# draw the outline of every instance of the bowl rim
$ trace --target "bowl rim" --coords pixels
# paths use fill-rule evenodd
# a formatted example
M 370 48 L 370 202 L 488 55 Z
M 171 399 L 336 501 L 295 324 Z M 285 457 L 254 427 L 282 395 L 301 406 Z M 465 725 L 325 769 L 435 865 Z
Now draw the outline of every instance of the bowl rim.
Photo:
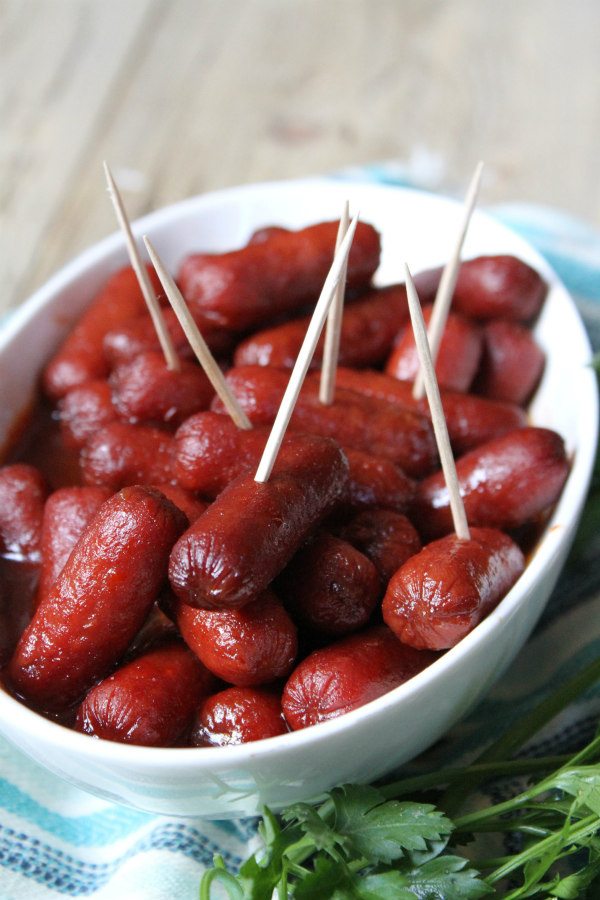
M 496 608 L 466 637 L 411 679 L 378 698 L 339 717 L 306 728 L 247 744 L 222 747 L 149 747 L 94 739 L 45 718 L 0 688 L 0 719 L 18 716 L 20 733 L 27 732 L 29 737 L 102 764 L 115 763 L 145 772 L 183 768 L 198 771 L 211 770 L 217 762 L 221 769 L 238 767 L 268 755 L 300 750 L 342 732 L 351 730 L 357 722 L 377 715 L 418 693 L 433 679 L 441 679 L 489 637 L 499 623 L 512 615 L 527 598 L 531 588 L 561 550 L 580 514 L 590 481 L 596 452 L 599 410 L 598 393 L 592 368 L 584 384 L 586 406 L 586 431 L 590 440 L 578 449 L 563 491 L 541 538 L 521 577 Z M 231 200 L 232 194 L 242 199 L 252 194 L 286 190 L 328 189 L 340 193 L 340 198 L 365 191 L 383 195 L 409 196 L 448 207 L 461 207 L 460 201 L 427 191 L 369 182 L 320 177 L 261 182 L 226 188 L 194 196 L 154 211 L 131 223 L 136 236 L 159 227 L 164 229 L 190 212 Z M 0 328 L 0 353 L 38 313 L 73 281 L 124 245 L 121 232 L 115 231 L 79 254 L 55 273 L 17 309 L 11 312 L 9 320 Z M 491 223 L 521 245 L 527 256 L 553 287 L 562 291 L 575 327 L 583 355 L 592 358 L 591 346 L 579 313 L 570 294 L 550 264 L 523 238 L 487 212 L 476 210 L 474 220 Z

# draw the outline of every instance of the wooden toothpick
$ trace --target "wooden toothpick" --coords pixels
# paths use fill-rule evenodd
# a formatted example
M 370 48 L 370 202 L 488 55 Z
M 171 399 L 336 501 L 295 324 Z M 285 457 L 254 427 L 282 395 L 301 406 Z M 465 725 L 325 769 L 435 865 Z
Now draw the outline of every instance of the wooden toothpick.
M 283 397 L 255 476 L 256 482 L 266 482 L 270 476 L 297 399 L 314 353 L 338 284 L 341 278 L 347 261 L 358 220 L 358 212 L 347 230 L 344 238 L 336 254 L 317 303 Z
M 470 540 L 470 534 L 463 501 L 460 492 L 456 469 L 450 443 L 446 421 L 443 411 L 440 394 L 419 299 L 408 265 L 405 265 L 407 296 L 410 315 L 420 364 L 424 377 L 425 388 L 431 414 L 433 427 L 444 476 L 449 494 L 451 510 L 455 532 L 459 539 Z
M 329 309 L 326 328 L 319 394 L 319 402 L 330 406 L 334 398 L 336 373 L 339 355 L 340 335 L 343 315 L 347 260 L 336 289 L 334 298 Z M 339 224 L 336 241 L 335 252 L 337 252 L 348 228 L 349 220 L 349 204 L 347 200 Z
M 135 273 L 150 315 L 169 370 L 180 371 L 180 362 L 164 319 L 162 312 L 151 283 L 146 267 L 142 262 L 120 194 L 109 167 L 105 160 L 103 164 L 109 193 L 119 224 L 124 236 L 130 261 Z
M 235 424 L 242 429 L 251 429 L 252 425 L 227 383 L 221 370 L 208 347 L 179 290 L 147 236 L 145 234 L 143 239 L 149 255 L 170 303 L 191 346 L 199 362 L 215 390 Z
M 478 196 L 484 163 L 480 161 L 476 167 L 466 195 L 460 229 L 453 252 L 444 268 L 436 294 L 428 329 L 428 340 L 432 359 L 435 364 L 446 323 L 458 276 L 462 249 L 470 221 Z M 413 399 L 420 400 L 424 395 L 424 386 L 423 371 L 421 367 L 417 373 L 413 388 Z

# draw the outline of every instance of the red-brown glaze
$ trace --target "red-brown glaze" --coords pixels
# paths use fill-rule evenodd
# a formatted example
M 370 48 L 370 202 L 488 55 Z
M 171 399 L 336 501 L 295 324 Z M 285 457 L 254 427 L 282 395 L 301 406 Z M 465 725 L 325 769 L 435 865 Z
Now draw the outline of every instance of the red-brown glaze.
M 392 285 L 385 288 L 374 290 L 346 306 L 343 315 L 340 340 L 339 365 L 362 367 L 380 364 L 386 359 L 400 330 L 408 320 L 408 312 L 405 285 Z M 255 365 L 293 368 L 311 317 L 303 317 L 275 327 L 255 333 L 238 345 L 233 360 L 236 366 Z M 322 335 L 311 363 L 311 368 L 319 368 L 321 364 L 324 340 Z
M 301 548 L 277 579 L 277 589 L 284 603 L 295 620 L 317 633 L 340 636 L 356 631 L 366 625 L 377 605 L 380 595 L 380 582 L 376 568 L 368 558 L 347 542 L 326 532 L 322 532 Z
M 231 483 L 176 544 L 170 558 L 169 577 L 172 588 L 179 598 L 193 606 L 205 608 L 241 607 L 259 596 L 287 564 L 311 531 L 328 514 L 347 487 L 347 460 L 336 442 L 313 436 L 298 436 L 294 443 L 282 446 L 273 471 L 267 483 L 257 483 L 252 474 L 243 475 Z
M 295 730 L 334 718 L 351 711 L 395 688 L 427 667 L 436 658 L 433 654 L 416 650 L 400 643 L 386 626 L 377 626 L 315 651 L 299 664 L 286 683 L 282 698 L 282 707 L 288 725 Z
M 32 466 L 22 463 L 15 463 L 0 468 L 0 554 L 4 554 L 16 559 L 37 562 L 41 561 L 41 532 L 44 504 L 47 493 L 46 483 L 40 472 Z
M 50 592 L 81 535 L 101 506 L 111 495 L 110 489 L 95 487 L 66 487 L 58 490 L 49 497 L 45 504 L 42 523 L 42 562 L 37 603 L 43 602 Z
M 105 378 L 110 372 L 104 353 L 103 344 L 104 337 L 109 330 L 120 325 L 145 310 L 145 303 L 133 269 L 125 268 L 112 275 L 71 330 L 55 355 L 50 361 L 43 373 L 43 387 L 48 396 L 55 400 L 63 396 L 71 389 L 88 381 Z M 147 268 L 157 290 L 161 287 L 152 266 Z
M 562 438 L 551 430 L 531 427 L 515 431 L 482 446 L 458 459 L 456 466 L 461 493 L 463 497 L 468 522 L 472 525 L 508 529 L 520 526 L 536 518 L 554 504 L 558 498 L 568 475 L 569 467 Z M 412 515 L 414 522 L 424 538 L 432 539 L 451 532 L 453 527 L 448 494 L 443 475 L 440 471 L 419 484 Z
M 524 557 L 517 545 L 506 535 L 494 529 L 471 528 L 471 540 L 461 540 L 454 533 L 431 543 L 405 563 L 391 579 L 382 606 L 384 620 L 401 642 L 419 649 L 443 650 L 454 646 L 480 622 L 495 607 L 517 580 L 524 568 Z
M 84 447 L 88 441 L 101 429 L 120 418 L 113 404 L 112 393 L 109 383 L 105 380 L 93 380 L 72 389 L 59 401 L 58 406 L 61 434 L 63 441 L 68 448 L 78 450 Z
M 375 508 L 361 511 L 352 517 L 348 523 L 339 530 L 340 536 L 359 550 L 373 563 L 379 574 L 384 589 L 394 573 L 412 556 L 420 551 L 421 543 L 418 533 L 406 516 L 388 509 Z
M 250 430 L 239 429 L 228 415 L 207 411 L 193 415 L 175 433 L 174 470 L 179 484 L 188 489 L 196 491 L 209 498 L 214 498 L 234 479 L 256 467 L 264 449 L 270 429 L 258 427 Z M 285 443 L 289 443 L 290 436 L 286 435 Z
M 178 485 L 171 484 L 159 483 L 151 486 L 161 492 L 172 503 L 185 514 L 189 524 L 193 524 L 199 516 L 203 514 L 208 507 L 208 503 L 194 496 L 194 494 L 184 489 Z
M 277 597 L 270 590 L 241 609 L 213 610 L 196 609 L 178 601 L 175 606 L 176 621 L 182 636 L 188 645 L 208 669 L 225 682 L 240 686 L 261 685 L 289 675 L 297 654 L 297 638 L 295 626 Z
M 280 697 L 274 692 L 265 688 L 239 687 L 232 687 L 210 697 L 203 703 L 198 713 L 191 735 L 192 744 L 196 746 L 225 746 L 246 743 L 280 735 L 288 731 L 282 714 Z
M 90 439 L 82 452 L 80 461 L 83 479 L 86 484 L 108 487 L 115 491 L 125 486 L 136 484 L 168 483 L 175 481 L 173 470 L 173 454 L 174 444 L 172 435 L 151 426 L 136 426 L 124 423 L 115 422 L 102 429 Z
M 416 483 L 403 472 L 401 468 L 388 459 L 350 448 L 343 448 L 349 464 L 348 495 L 344 504 L 351 509 L 369 508 L 374 506 L 383 507 L 399 511 L 406 511 L 413 501 L 416 490 Z
M 152 320 L 146 312 L 126 321 L 111 330 L 105 335 L 103 343 L 104 352 L 107 362 L 111 369 L 121 364 L 129 362 L 146 352 L 161 352 L 161 347 Z M 183 359 L 194 359 L 194 354 L 174 312 L 170 307 L 162 310 L 163 319 L 178 356 Z M 218 356 L 229 353 L 236 343 L 236 335 L 225 330 L 207 326 L 202 323 L 202 334 L 212 352 Z
M 435 370 L 440 388 L 460 392 L 468 391 L 478 369 L 482 353 L 483 341 L 480 327 L 457 313 L 449 313 L 436 360 Z M 413 381 L 419 369 L 419 360 L 413 333 L 411 328 L 406 328 L 391 354 L 386 365 L 386 373 L 402 381 Z M 431 316 L 432 306 L 423 309 L 424 321 L 429 324 Z
M 433 471 L 437 457 L 431 426 L 424 415 L 375 399 L 367 399 L 354 391 L 338 388 L 333 405 L 326 406 L 320 403 L 318 395 L 319 383 L 318 376 L 308 375 L 294 410 L 290 424 L 291 429 L 334 438 L 345 446 L 389 459 L 398 464 L 408 475 L 418 477 Z M 269 367 L 251 366 L 231 369 L 227 374 L 227 380 L 242 407 L 255 425 L 267 425 L 273 423 L 289 379 L 289 371 Z M 222 411 L 221 401 L 217 399 L 212 404 L 216 411 Z
M 134 487 L 124 489 L 104 503 L 81 537 L 51 591 L 39 606 L 32 621 L 22 636 L 9 666 L 10 679 L 17 692 L 44 707 L 54 708 L 63 706 L 76 699 L 98 679 L 105 676 L 120 658 L 143 623 L 163 583 L 169 552 L 185 526 L 185 516 L 159 493 L 147 488 Z
M 214 689 L 214 678 L 185 646 L 177 642 L 151 650 L 123 666 L 90 690 L 78 710 L 75 727 L 79 731 L 107 740 L 145 746 L 163 747 L 173 745 L 190 723 L 201 699 Z
M 261 243 L 221 255 L 195 254 L 184 260 L 178 277 L 183 293 L 196 316 L 201 314 L 207 322 L 236 331 L 243 331 L 261 324 L 280 314 L 298 309 L 317 298 L 332 262 L 338 227 L 338 222 L 326 222 L 297 231 L 275 233 Z M 368 284 L 379 263 L 380 247 L 379 236 L 373 227 L 365 223 L 358 223 L 348 261 L 347 283 L 351 286 Z
M 203 370 L 195 364 L 180 359 L 180 371 L 175 371 L 168 368 L 162 352 L 145 352 L 130 362 L 117 366 L 110 378 L 114 405 L 121 419 L 132 424 L 149 424 L 168 425 L 174 428 L 195 412 L 208 408 L 214 394 L 214 390 Z
M 478 392 L 492 399 L 522 405 L 528 402 L 540 379 L 544 368 L 545 358 L 544 353 L 537 343 L 528 329 L 518 323 L 504 320 L 495 320 L 485 324 L 484 331 L 484 351 L 481 369 L 477 384 Z
M 527 421 L 524 411 L 516 405 L 496 402 L 470 394 L 442 391 L 441 399 L 453 448 L 456 453 L 463 453 L 503 434 L 526 425 Z M 368 397 L 373 397 L 401 407 L 416 410 L 430 418 L 427 398 L 416 402 L 412 396 L 413 385 L 377 371 L 358 371 L 341 367 L 337 370 L 337 382 L 340 387 L 349 389 Z
M 458 311 L 477 319 L 505 318 L 520 321 L 529 321 L 538 314 L 547 292 L 547 285 L 536 271 L 524 262 L 515 257 L 507 255 L 497 255 L 477 258 L 464 262 L 460 266 L 453 299 L 453 308 Z

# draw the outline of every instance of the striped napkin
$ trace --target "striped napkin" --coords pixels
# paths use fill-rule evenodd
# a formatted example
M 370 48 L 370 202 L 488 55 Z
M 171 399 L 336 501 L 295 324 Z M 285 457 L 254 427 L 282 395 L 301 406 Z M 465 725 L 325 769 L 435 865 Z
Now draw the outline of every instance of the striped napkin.
M 0 900 L 55 900 L 60 896 L 91 896 L 97 900 L 183 900 L 196 898 L 203 869 L 212 862 L 213 853 L 220 852 L 230 867 L 242 861 L 255 846 L 255 819 L 221 822 L 168 818 L 134 811 L 98 799 L 59 780 L 0 739 Z M 572 555 L 533 638 L 484 703 L 418 762 L 419 766 L 445 765 L 474 756 L 483 740 L 489 741 L 600 652 L 600 534 L 594 534 Z M 493 208 L 492 213 L 528 240 L 548 259 L 576 297 L 596 350 L 600 349 L 600 234 L 561 212 L 540 207 L 514 204 Z M 566 753 L 590 739 L 597 726 L 600 710 L 600 685 L 538 734 L 526 751 L 533 755 Z M 358 175 L 383 182 L 415 185 L 396 164 L 360 169 Z M 509 794 L 512 785 L 503 782 L 501 790 Z M 496 788 L 493 801 L 501 799 Z

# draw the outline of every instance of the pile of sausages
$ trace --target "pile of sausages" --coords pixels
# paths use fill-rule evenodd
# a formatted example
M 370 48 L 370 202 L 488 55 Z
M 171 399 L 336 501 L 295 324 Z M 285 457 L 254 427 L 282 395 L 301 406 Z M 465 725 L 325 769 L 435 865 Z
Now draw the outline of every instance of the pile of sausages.
M 528 426 L 525 408 L 540 378 L 545 359 L 530 330 L 547 293 L 543 279 L 524 262 L 509 256 L 484 257 L 462 263 L 436 369 L 471 533 L 469 542 L 456 538 L 426 404 L 411 395 L 417 365 L 404 284 L 372 287 L 380 256 L 380 236 L 369 224 L 359 223 L 349 259 L 335 401 L 327 407 L 318 401 L 319 371 L 308 373 L 270 480 L 258 484 L 253 477 L 332 257 L 338 222 L 326 222 L 296 232 L 273 226 L 255 233 L 245 248 L 222 254 L 189 256 L 180 267 L 177 280 L 192 313 L 254 428 L 242 431 L 230 420 L 191 353 L 176 319 L 161 298 L 166 320 L 180 357 L 180 371 L 168 370 L 132 270 L 124 269 L 111 277 L 43 371 L 42 386 L 61 428 L 54 456 L 77 454 L 76 485 L 56 478 L 50 488 L 36 468 L 16 458 L 0 469 L 0 547 L 2 561 L 29 573 L 30 620 L 14 628 L 14 589 L 0 598 L 0 624 L 12 621 L 16 639 L 0 642 L 5 687 L 41 713 L 97 738 L 155 746 L 218 746 L 262 739 L 333 718 L 380 696 L 418 673 L 475 627 L 515 583 L 525 565 L 519 541 L 525 527 L 542 523 L 561 491 L 570 469 L 561 437 L 550 430 Z M 426 317 L 441 274 L 433 269 L 416 278 Z

